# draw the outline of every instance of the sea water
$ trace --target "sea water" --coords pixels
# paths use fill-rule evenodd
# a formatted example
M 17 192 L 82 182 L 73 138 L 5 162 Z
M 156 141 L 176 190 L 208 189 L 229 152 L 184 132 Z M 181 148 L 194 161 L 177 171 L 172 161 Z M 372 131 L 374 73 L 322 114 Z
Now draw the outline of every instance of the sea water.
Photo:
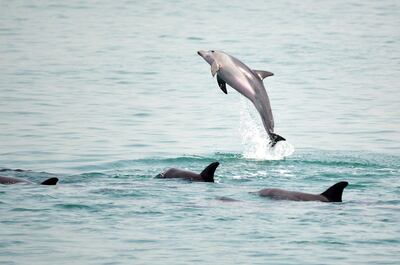
M 399 1 L 305 1 L 106 1 L 0 1 L 0 175 L 21 177 L 36 182 L 55 176 L 61 179 L 56 187 L 33 185 L 0 186 L 0 264 L 398 264 L 400 257 L 400 63 Z M 201 49 L 222 50 L 240 59 L 252 68 L 274 72 L 274 76 L 263 80 L 270 98 L 275 121 L 275 132 L 287 139 L 271 149 L 259 117 L 251 103 L 228 86 L 228 95 L 222 94 L 210 72 L 210 66 L 195 53 Z M 343 203 L 276 201 L 258 197 L 254 192 L 269 187 L 317 193 L 342 180 L 350 182 L 343 194 Z M 171 166 L 199 172 L 213 161 L 220 161 L 214 183 L 191 183 L 186 181 L 155 179 L 156 175 Z

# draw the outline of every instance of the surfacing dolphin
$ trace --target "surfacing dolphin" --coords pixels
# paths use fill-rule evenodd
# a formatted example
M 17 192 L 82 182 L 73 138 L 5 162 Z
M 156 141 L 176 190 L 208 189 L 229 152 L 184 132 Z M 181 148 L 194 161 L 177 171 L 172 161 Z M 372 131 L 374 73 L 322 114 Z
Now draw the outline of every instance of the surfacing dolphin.
M 342 202 L 342 195 L 344 188 L 348 186 L 348 182 L 343 181 L 335 184 L 322 193 L 320 194 L 312 194 L 300 192 L 283 190 L 281 189 L 270 188 L 261 190 L 257 193 L 261 196 L 279 200 L 305 201 L 310 201 L 333 202 Z
M 13 177 L 0 176 L 0 184 L 8 185 L 13 184 L 35 184 L 32 182 L 24 179 Z M 52 177 L 39 184 L 44 185 L 56 185 L 58 181 L 58 178 Z
M 185 170 L 175 168 L 171 168 L 156 176 L 156 178 L 179 178 L 188 180 L 192 181 L 207 182 L 214 182 L 214 174 L 216 169 L 219 165 L 219 162 L 213 162 L 204 169 L 200 174 L 193 172 Z
M 269 99 L 263 83 L 263 79 L 274 74 L 271 72 L 251 69 L 235 57 L 228 55 L 226 52 L 210 50 L 211 51 L 198 51 L 198 54 L 207 62 L 211 65 L 211 70 L 212 76 L 217 75 L 217 81 L 220 88 L 227 95 L 226 84 L 227 84 L 249 99 L 254 105 L 261 117 L 265 129 L 270 139 L 271 145 L 272 147 L 279 141 L 283 141 L 286 139 L 274 133 L 274 121 Z

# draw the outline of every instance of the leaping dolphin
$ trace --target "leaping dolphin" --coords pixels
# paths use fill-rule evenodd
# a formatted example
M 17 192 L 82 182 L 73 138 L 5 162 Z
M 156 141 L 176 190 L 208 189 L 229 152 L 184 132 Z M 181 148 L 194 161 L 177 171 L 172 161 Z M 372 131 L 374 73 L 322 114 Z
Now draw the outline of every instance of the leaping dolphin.
M 333 202 L 342 202 L 342 195 L 344 188 L 348 186 L 348 182 L 344 181 L 335 184 L 322 193 L 320 194 L 312 194 L 300 192 L 283 190 L 281 189 L 270 188 L 261 190 L 257 193 L 261 196 L 279 200 L 305 201 L 310 201 Z
M 211 70 L 212 76 L 217 75 L 217 81 L 220 88 L 227 95 L 226 84 L 227 84 L 249 99 L 254 105 L 261 117 L 265 129 L 270 139 L 272 148 L 278 141 L 283 141 L 286 139 L 274 133 L 274 122 L 269 99 L 263 83 L 263 79 L 274 74 L 270 72 L 258 70 L 252 70 L 238 59 L 225 53 L 226 52 L 210 50 L 211 51 L 198 51 L 198 54 L 207 62 L 211 65 Z

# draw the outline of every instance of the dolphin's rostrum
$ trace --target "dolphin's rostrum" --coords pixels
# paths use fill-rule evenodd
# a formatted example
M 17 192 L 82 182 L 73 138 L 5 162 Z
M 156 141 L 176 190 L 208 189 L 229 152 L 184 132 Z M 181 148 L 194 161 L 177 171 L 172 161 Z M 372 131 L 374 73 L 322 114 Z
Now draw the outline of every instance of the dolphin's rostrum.
M 217 75 L 217 81 L 220 88 L 227 95 L 226 83 L 227 84 L 249 99 L 254 105 L 261 117 L 265 129 L 271 141 L 271 146 L 274 146 L 278 141 L 282 141 L 286 139 L 274 133 L 274 121 L 269 99 L 263 83 L 263 79 L 274 74 L 269 71 L 253 70 L 236 58 L 225 53 L 226 52 L 210 50 L 211 51 L 198 51 L 198 54 L 207 62 L 211 65 L 211 70 L 212 76 Z

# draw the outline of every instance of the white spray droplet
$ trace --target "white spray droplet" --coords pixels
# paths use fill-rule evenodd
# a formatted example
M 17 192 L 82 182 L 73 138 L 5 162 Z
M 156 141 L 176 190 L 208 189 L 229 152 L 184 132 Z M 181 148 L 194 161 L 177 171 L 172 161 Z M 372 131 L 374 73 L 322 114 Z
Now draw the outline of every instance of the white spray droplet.
M 240 131 L 242 138 L 242 143 L 244 147 L 243 156 L 248 159 L 263 160 L 280 160 L 294 153 L 294 146 L 286 141 L 281 141 L 277 143 L 274 147 L 271 147 L 268 136 L 264 129 L 261 125 L 259 114 L 255 111 L 253 106 L 245 99 L 241 97 L 241 114 Z

